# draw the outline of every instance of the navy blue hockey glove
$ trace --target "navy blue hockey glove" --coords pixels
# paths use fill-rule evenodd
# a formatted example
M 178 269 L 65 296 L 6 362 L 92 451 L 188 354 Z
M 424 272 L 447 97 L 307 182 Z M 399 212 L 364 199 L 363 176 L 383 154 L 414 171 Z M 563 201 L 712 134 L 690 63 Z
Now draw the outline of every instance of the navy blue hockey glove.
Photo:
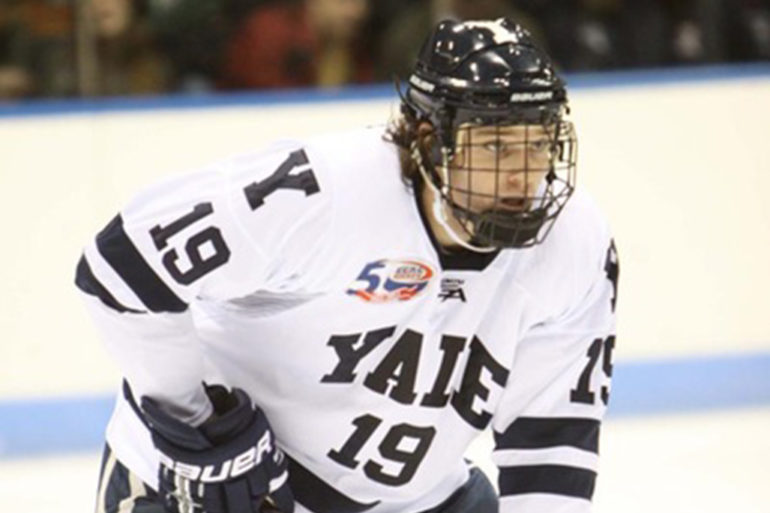
M 284 513 L 293 513 L 294 499 L 288 485 L 287 461 L 280 449 L 276 447 L 273 433 L 263 412 L 254 405 L 244 390 L 234 389 L 230 394 L 221 386 L 207 386 L 206 391 L 214 407 L 216 415 L 197 428 L 187 425 L 164 412 L 156 401 L 147 397 L 142 398 L 141 407 L 151 432 L 153 442 L 160 453 L 159 486 L 158 493 L 163 500 L 166 511 L 173 513 L 255 513 L 267 510 L 278 510 Z

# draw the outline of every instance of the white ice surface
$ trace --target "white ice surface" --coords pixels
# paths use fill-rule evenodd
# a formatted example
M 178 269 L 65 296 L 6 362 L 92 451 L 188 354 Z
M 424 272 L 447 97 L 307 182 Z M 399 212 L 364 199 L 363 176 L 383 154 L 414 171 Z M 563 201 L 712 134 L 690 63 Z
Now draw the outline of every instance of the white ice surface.
M 694 414 L 636 419 L 608 420 L 603 426 L 601 470 L 594 502 L 594 513 L 770 513 L 770 407 L 766 408 L 717 413 Z M 32 513 L 83 513 L 92 511 L 100 454 L 93 454 L 0 462 L 0 511 Z M 482 438 L 472 447 L 471 456 L 486 470 L 494 474 L 494 469 L 484 455 L 492 444 L 488 438 Z

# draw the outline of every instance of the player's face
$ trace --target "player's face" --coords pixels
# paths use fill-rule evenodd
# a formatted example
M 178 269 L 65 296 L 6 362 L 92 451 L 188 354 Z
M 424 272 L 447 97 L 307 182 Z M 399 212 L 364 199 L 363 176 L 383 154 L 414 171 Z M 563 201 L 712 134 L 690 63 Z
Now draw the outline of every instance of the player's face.
M 473 212 L 481 212 L 494 209 L 499 210 L 521 211 L 530 207 L 530 203 L 544 177 L 550 169 L 553 151 L 552 136 L 553 130 L 539 125 L 492 126 L 464 125 L 458 130 L 455 157 L 451 163 L 450 180 L 452 199 L 455 203 Z

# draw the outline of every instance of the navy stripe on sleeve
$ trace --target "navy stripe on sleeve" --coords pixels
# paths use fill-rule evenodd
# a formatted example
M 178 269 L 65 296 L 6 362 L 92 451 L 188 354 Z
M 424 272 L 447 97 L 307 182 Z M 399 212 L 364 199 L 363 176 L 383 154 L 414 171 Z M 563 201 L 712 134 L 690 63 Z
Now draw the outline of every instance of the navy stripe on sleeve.
M 84 254 L 80 259 L 77 266 L 75 281 L 76 286 L 82 291 L 87 294 L 95 296 L 101 300 L 105 305 L 121 313 L 129 312 L 136 313 L 144 313 L 144 312 L 126 307 L 116 299 L 102 283 L 95 277 Z
M 561 465 L 527 465 L 523 466 L 502 467 L 498 478 L 500 497 L 536 493 L 548 493 L 586 499 L 590 500 L 594 491 L 597 472 L 581 468 Z
M 517 419 L 502 433 L 494 433 L 496 449 L 535 449 L 562 446 L 570 446 L 598 454 L 600 421 L 594 419 L 582 418 L 548 418 L 522 417 Z
M 151 312 L 184 312 L 188 306 L 165 284 L 144 259 L 125 232 L 121 216 L 117 215 L 97 236 L 97 246 L 100 253 L 103 257 Z

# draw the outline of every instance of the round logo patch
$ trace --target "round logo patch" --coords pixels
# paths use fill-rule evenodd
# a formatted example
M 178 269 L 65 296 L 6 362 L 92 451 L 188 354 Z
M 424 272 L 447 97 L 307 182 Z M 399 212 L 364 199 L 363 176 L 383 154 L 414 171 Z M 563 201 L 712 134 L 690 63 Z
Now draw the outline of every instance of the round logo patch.
M 416 260 L 398 260 L 382 259 L 366 264 L 354 283 L 346 290 L 347 294 L 354 295 L 368 302 L 376 302 L 405 301 L 411 299 L 425 289 L 434 274 L 433 269 L 426 264 Z

